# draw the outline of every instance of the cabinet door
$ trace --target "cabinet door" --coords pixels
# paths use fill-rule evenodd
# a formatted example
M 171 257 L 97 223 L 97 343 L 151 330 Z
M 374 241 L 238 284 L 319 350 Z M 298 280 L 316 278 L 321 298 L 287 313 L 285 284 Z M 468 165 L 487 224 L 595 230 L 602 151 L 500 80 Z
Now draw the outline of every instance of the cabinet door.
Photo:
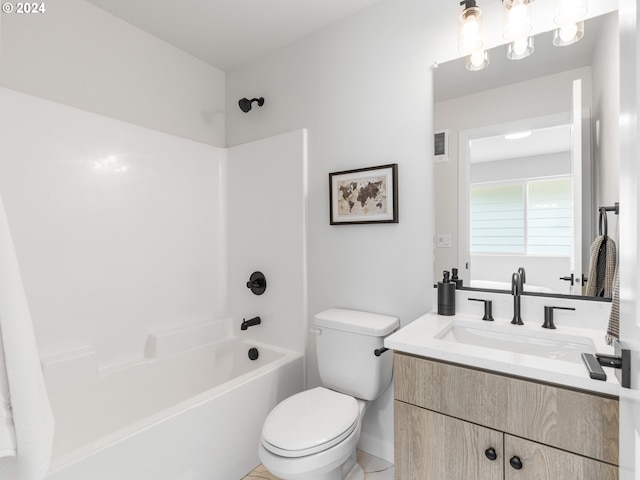
M 618 480 L 618 467 L 609 464 L 584 457 L 509 435 L 505 434 L 504 458 L 505 466 L 505 480 L 551 480 L 568 479 L 591 480 Z M 519 461 L 513 460 L 514 465 L 519 466 L 518 461 L 522 464 L 520 469 L 514 468 L 511 463 L 515 456 Z
M 437 412 L 581 455 L 613 464 L 618 463 L 618 400 L 563 388 L 514 378 L 461 366 L 395 353 L 394 358 L 395 398 Z
M 503 480 L 503 434 L 500 432 L 397 401 L 395 405 L 395 480 Z M 495 452 L 495 459 L 491 461 L 493 457 L 491 449 Z

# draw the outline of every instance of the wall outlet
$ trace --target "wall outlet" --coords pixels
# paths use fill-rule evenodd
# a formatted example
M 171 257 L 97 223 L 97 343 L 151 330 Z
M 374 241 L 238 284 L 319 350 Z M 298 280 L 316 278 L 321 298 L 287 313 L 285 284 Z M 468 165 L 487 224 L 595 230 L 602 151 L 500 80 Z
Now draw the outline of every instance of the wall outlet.
M 437 247 L 442 248 L 449 248 L 451 245 L 451 235 L 449 234 L 438 234 L 437 237 Z

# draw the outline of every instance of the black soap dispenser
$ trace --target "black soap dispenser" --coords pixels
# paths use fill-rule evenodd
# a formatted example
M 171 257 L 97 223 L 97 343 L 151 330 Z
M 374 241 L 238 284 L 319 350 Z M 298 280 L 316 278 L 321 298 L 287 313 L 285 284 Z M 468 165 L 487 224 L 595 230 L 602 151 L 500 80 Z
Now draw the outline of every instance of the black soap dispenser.
M 454 267 L 453 269 L 452 267 L 452 274 L 451 281 L 455 284 L 455 288 L 459 288 L 463 286 L 463 281 L 462 279 L 458 277 L 458 269 Z
M 437 288 L 438 292 L 438 307 L 437 314 L 442 315 L 451 316 L 455 315 L 455 300 L 456 284 L 450 281 L 450 275 L 449 271 L 443 271 L 443 278 L 442 282 L 438 282 Z

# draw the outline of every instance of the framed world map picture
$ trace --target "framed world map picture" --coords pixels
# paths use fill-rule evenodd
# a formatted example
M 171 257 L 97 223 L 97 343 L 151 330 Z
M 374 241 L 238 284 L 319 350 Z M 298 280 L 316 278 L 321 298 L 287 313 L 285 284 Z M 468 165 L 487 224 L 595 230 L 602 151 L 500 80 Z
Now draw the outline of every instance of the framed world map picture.
M 366 223 L 398 223 L 398 207 L 397 164 L 389 164 L 380 166 L 330 173 L 329 177 L 330 195 L 330 225 Z

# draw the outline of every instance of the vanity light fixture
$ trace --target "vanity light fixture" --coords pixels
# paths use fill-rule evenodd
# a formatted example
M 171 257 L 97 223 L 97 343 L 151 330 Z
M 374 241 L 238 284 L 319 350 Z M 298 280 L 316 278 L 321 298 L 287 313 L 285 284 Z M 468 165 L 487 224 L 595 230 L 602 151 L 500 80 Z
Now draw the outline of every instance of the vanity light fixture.
M 482 51 L 484 48 L 484 43 L 482 37 L 482 13 L 481 8 L 477 7 L 476 0 L 462 0 L 460 5 L 465 7 L 459 16 L 459 35 L 458 48 L 461 53 L 468 55 Z
M 503 5 L 504 26 L 503 35 L 508 44 L 507 57 L 512 60 L 517 60 L 525 58 L 534 52 L 534 44 L 532 14 L 532 4 L 535 0 L 500 0 Z M 460 5 L 464 8 L 459 16 L 458 43 L 458 50 L 466 56 L 466 69 L 472 71 L 481 70 L 489 65 L 489 52 L 485 48 L 482 29 L 482 11 L 477 5 L 476 0 L 461 0 Z M 574 44 L 584 36 L 584 19 L 588 11 L 587 0 L 555 0 L 555 11 L 554 22 L 557 26 L 553 36 L 553 44 L 557 46 L 564 46 Z
M 534 0 L 503 0 L 504 24 L 504 28 L 503 37 L 509 42 L 507 55 L 509 59 L 514 60 L 521 59 L 526 57 L 533 53 L 534 49 L 533 37 L 530 35 L 533 29 L 532 18 L 532 10 L 531 6 Z
M 556 0 L 554 23 L 559 27 L 554 30 L 553 44 L 557 46 L 566 46 L 577 42 L 584 36 L 584 19 L 588 11 L 587 0 Z
M 466 62 L 466 69 L 474 71 L 480 70 L 489 65 L 489 55 L 484 46 L 482 26 L 482 11 L 477 5 L 476 0 L 464 0 L 459 3 L 464 7 L 459 16 L 459 35 L 458 48 L 460 52 L 467 55 Z

